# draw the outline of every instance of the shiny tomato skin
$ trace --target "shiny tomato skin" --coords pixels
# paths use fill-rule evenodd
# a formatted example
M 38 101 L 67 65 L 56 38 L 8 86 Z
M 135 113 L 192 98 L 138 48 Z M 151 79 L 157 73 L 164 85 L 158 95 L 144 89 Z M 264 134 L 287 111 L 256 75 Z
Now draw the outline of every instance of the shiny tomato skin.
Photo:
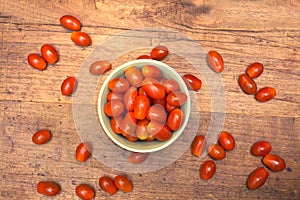
M 283 171 L 286 167 L 286 163 L 285 163 L 284 159 L 283 159 L 280 157 L 276 155 L 272 154 L 268 154 L 264 156 L 262 162 L 263 160 L 263 164 L 269 168 L 271 170 L 275 172 Z
M 107 102 L 104 106 L 104 112 L 107 116 L 112 117 L 118 117 L 122 115 L 124 110 L 124 105 L 122 101 L 118 100 L 114 100 Z
M 260 63 L 259 62 L 255 62 L 251 64 L 247 67 L 246 72 L 246 74 L 253 79 L 258 77 L 262 74 L 264 70 L 264 66 Z
M 101 75 L 105 73 L 111 69 L 111 67 L 112 67 L 110 62 L 106 60 L 98 60 L 100 61 L 96 61 L 91 64 L 89 68 L 89 72 L 94 75 Z
M 111 79 L 108 83 L 108 88 L 112 91 L 118 93 L 123 93 L 127 91 L 130 86 L 130 83 L 124 78 L 115 78 Z
M 225 150 L 230 151 L 234 149 L 235 147 L 235 140 L 233 136 L 229 133 L 225 131 L 222 131 L 219 136 L 218 141 L 221 147 L 223 147 Z
M 255 156 L 264 156 L 268 154 L 272 149 L 272 147 L 268 141 L 259 141 L 257 142 L 253 145 L 251 149 L 251 153 Z
M 265 182 L 267 180 L 268 176 L 268 171 L 263 167 L 258 167 L 258 168 L 253 171 L 252 171 L 247 180 L 247 185 L 248 189 L 253 190 L 260 188 Z
M 138 97 L 138 92 L 136 87 L 132 86 L 125 92 L 123 100 L 125 108 L 128 111 L 133 111 L 136 99 L 137 95 Z
M 60 186 L 57 183 L 49 181 L 40 181 L 39 183 L 38 181 L 37 188 L 37 192 L 46 196 L 55 196 L 59 194 L 61 190 Z
M 83 47 L 84 47 L 88 46 L 92 44 L 92 41 L 89 35 L 90 34 L 88 34 L 84 32 L 72 32 L 71 36 L 71 40 L 77 45 Z
M 131 192 L 133 188 L 133 186 L 130 180 L 125 176 L 121 175 L 117 175 L 114 179 L 115 184 L 118 189 L 126 193 Z
M 163 129 L 164 125 L 163 123 L 152 120 L 152 121 L 149 122 L 147 126 L 147 129 L 146 129 L 149 135 L 151 135 L 155 136 L 157 134 Z
M 110 91 L 107 95 L 107 101 L 118 100 L 123 101 L 123 97 L 124 98 L 122 93 L 118 93 Z
M 275 97 L 276 96 L 276 92 L 275 88 L 271 87 L 265 87 L 258 90 L 258 91 L 255 96 L 256 100 L 261 101 L 259 102 L 264 102 L 269 101 Z
M 172 136 L 172 132 L 171 131 L 168 127 L 169 126 L 164 125 L 160 131 L 154 135 L 157 140 L 160 141 L 165 141 L 169 140 Z
M 46 69 L 47 65 L 47 64 L 44 58 L 38 54 L 34 53 L 28 55 L 27 60 L 30 66 L 38 70 L 42 70 L 41 71 Z
M 79 197 L 83 200 L 91 200 L 93 199 L 95 195 L 95 191 L 94 191 L 93 187 L 89 186 L 91 185 L 83 184 L 81 184 L 76 187 L 75 191 L 78 197 Z
M 184 74 L 186 75 L 182 75 L 184 76 L 182 77 L 188 89 L 196 91 L 200 90 L 202 85 L 202 81 L 198 78 L 195 76 L 191 74 Z
M 184 120 L 184 115 L 183 111 L 179 108 L 176 108 L 170 112 L 167 118 L 167 126 L 173 131 L 174 131 L 178 130 L 181 126 Z
M 134 111 L 134 117 L 137 119 L 141 120 L 147 117 L 150 106 L 150 101 L 148 97 L 144 95 L 138 95 L 135 99 L 133 113 Z
M 131 135 L 135 136 L 135 132 L 137 127 L 137 120 L 134 116 L 133 112 L 127 112 L 120 125 L 120 128 L 123 136 L 130 135 Z
M 71 76 L 69 77 L 68 77 L 62 82 L 61 87 L 61 93 L 66 96 L 70 96 L 75 90 L 77 85 L 77 81 L 75 77 Z
M 214 161 L 212 160 L 208 160 L 206 161 L 201 165 L 200 172 L 200 176 L 202 180 L 207 180 L 213 177 L 216 171 L 216 166 Z
M 221 160 L 225 158 L 226 154 L 225 150 L 224 149 L 224 148 L 217 144 L 213 144 L 209 146 L 208 149 L 208 154 L 212 159 L 217 160 Z
M 33 144 L 34 143 L 40 145 L 40 144 L 44 144 L 50 141 L 51 137 L 51 135 L 50 131 L 46 130 L 40 130 L 36 132 L 32 137 Z
M 99 179 L 99 184 L 100 188 L 111 195 L 114 195 L 118 190 L 118 189 L 115 184 L 114 180 L 109 177 L 105 176 L 104 176 Z
M 164 88 L 166 93 L 169 94 L 167 93 L 179 91 L 180 87 L 177 81 L 171 79 L 167 79 L 163 81 L 162 84 Z
M 167 48 L 168 47 L 162 46 L 161 45 L 159 46 L 154 47 L 151 51 L 151 55 L 152 59 L 161 61 L 162 60 L 167 57 L 167 56 L 169 52 Z
M 130 67 L 125 70 L 125 76 L 131 85 L 136 87 L 140 87 L 142 84 L 142 82 L 144 78 L 140 70 L 135 67 Z
M 162 77 L 162 72 L 158 67 L 151 65 L 144 65 L 141 69 L 142 74 L 145 78 L 147 77 L 151 77 L 157 79 Z
M 209 51 L 208 53 L 207 60 L 208 64 L 215 72 L 220 73 L 224 70 L 224 62 L 222 56 L 216 51 Z
M 79 144 L 76 149 L 76 160 L 78 160 L 80 162 L 85 162 L 91 155 L 91 147 L 89 143 L 87 142 L 83 142 Z
M 59 57 L 58 53 L 54 46 L 53 46 L 49 44 L 44 44 L 43 46 L 42 44 L 41 50 L 41 54 L 42 56 L 45 60 L 47 62 L 50 64 L 53 64 L 57 62 Z
M 138 121 L 136 131 L 136 137 L 141 140 L 145 140 L 149 137 L 149 133 L 147 131 L 147 125 L 148 125 L 150 121 L 149 120 L 145 118 L 146 119 L 140 120 Z
M 158 104 L 155 104 L 151 105 L 148 111 L 147 115 L 147 119 L 149 120 L 153 120 L 163 123 L 165 123 L 167 118 L 167 114 L 164 107 L 162 105 Z
M 145 153 L 132 152 L 129 156 L 128 159 L 129 162 L 133 164 L 139 164 L 143 162 L 147 159 L 147 154 Z
M 202 135 L 196 135 L 194 139 L 191 146 L 192 154 L 197 157 L 201 156 L 204 151 L 205 151 L 206 147 L 206 138 Z
M 157 83 L 152 83 L 154 84 L 146 84 L 142 86 L 143 90 L 146 92 L 147 96 L 148 96 L 154 99 L 161 99 L 165 98 L 165 91 L 163 86 Z
M 121 124 L 122 118 L 120 117 L 115 117 L 117 118 L 112 117 L 110 120 L 110 124 L 113 131 L 117 134 L 121 134 L 122 132 L 120 126 L 120 122 Z
M 65 15 L 60 18 L 60 22 L 63 27 L 70 30 L 77 31 L 81 29 L 81 23 L 78 19 L 73 16 L 69 15 Z
M 168 104 L 175 106 L 180 106 L 184 104 L 187 100 L 187 95 L 185 93 L 178 91 L 176 92 L 172 92 L 167 95 L 166 100 Z
M 257 90 L 257 86 L 254 80 L 246 74 L 241 74 L 238 79 L 238 83 L 241 88 L 245 93 L 249 95 L 253 95 L 256 94 Z
M 150 55 L 143 54 L 145 55 L 141 55 L 136 58 L 137 59 L 152 59 Z

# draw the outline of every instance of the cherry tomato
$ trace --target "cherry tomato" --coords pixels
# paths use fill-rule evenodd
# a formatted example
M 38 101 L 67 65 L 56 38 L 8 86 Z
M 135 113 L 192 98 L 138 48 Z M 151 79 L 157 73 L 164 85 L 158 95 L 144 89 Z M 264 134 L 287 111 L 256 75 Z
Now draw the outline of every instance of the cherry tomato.
M 63 95 L 70 96 L 75 90 L 77 85 L 77 81 L 75 77 L 71 76 L 69 77 L 67 77 L 63 82 L 61 85 L 61 92 Z
M 60 22 L 63 27 L 70 30 L 77 31 L 81 29 L 81 25 L 80 21 L 76 18 L 70 15 L 65 15 L 60 18 Z
M 30 65 L 34 68 L 43 71 L 41 70 L 45 70 L 47 66 L 47 64 L 43 57 L 38 54 L 34 53 L 30 54 L 29 54 L 27 58 L 29 65 Z
M 134 164 L 138 164 L 144 162 L 147 158 L 147 154 L 145 153 L 132 152 L 129 156 L 128 159 L 130 163 Z
M 171 79 L 167 79 L 163 81 L 162 84 L 164 88 L 166 93 L 169 94 L 167 93 L 179 91 L 180 87 L 178 83 L 177 82 L 177 81 Z
M 112 117 L 110 120 L 110 124 L 112 129 L 115 133 L 120 134 L 122 133 L 120 126 L 121 121 L 122 119 L 121 117 L 117 117 L 117 118 Z
M 120 190 L 126 193 L 129 192 L 131 192 L 133 188 L 133 186 L 130 180 L 125 176 L 121 175 L 117 175 L 114 179 L 115 184 L 119 190 Z
M 168 103 L 166 103 L 165 107 L 167 112 L 169 113 L 176 108 L 181 108 L 179 106 L 175 106 L 171 105 Z
M 202 135 L 196 135 L 194 139 L 191 146 L 192 154 L 197 157 L 198 157 L 205 151 L 206 145 L 206 140 L 204 136 Z
M 33 143 L 37 144 L 41 145 L 39 144 L 44 144 L 48 142 L 48 140 L 49 142 L 51 138 L 51 134 L 50 131 L 46 130 L 40 130 L 36 132 L 32 137 L 32 139 Z
M 91 45 L 92 41 L 90 37 L 87 33 L 83 32 L 72 32 L 71 37 L 71 39 L 76 45 L 84 47 Z
M 216 171 L 216 166 L 214 162 L 215 161 L 209 160 L 207 161 L 205 161 L 201 166 L 200 171 L 200 175 L 201 179 L 206 180 L 210 179 L 211 178 L 212 178 Z
M 130 67 L 125 70 L 125 76 L 132 86 L 139 87 L 142 85 L 143 78 L 144 78 L 140 70 L 134 67 Z
M 265 141 L 259 141 L 257 142 L 252 146 L 251 151 L 254 156 L 262 156 L 266 155 L 270 152 L 272 148 L 269 142 Z
M 153 48 L 151 52 L 151 55 L 152 59 L 161 61 L 162 60 L 167 57 L 167 56 L 169 52 L 167 48 L 168 47 L 162 46 L 157 46 Z
M 47 62 L 50 64 L 53 64 L 57 62 L 59 55 L 58 57 L 58 53 L 57 50 L 54 48 L 55 47 L 49 44 L 44 44 L 41 48 L 41 52 L 42 56 L 45 60 Z
M 259 188 L 264 184 L 268 177 L 268 172 L 264 167 L 260 167 L 256 169 L 249 175 L 249 176 L 247 180 L 247 186 L 250 190 L 254 190 Z
M 272 99 L 276 96 L 276 90 L 274 88 L 270 87 L 266 87 L 262 88 L 257 92 L 255 96 L 256 100 L 261 101 L 259 102 L 264 102 L 268 101 Z
M 148 96 L 154 99 L 163 99 L 165 96 L 165 91 L 163 86 L 159 84 L 155 83 L 151 84 L 146 84 L 142 86 L 143 90 L 146 92 L 147 96 Z
M 253 63 L 247 67 L 246 72 L 250 78 L 254 79 L 255 78 L 259 77 L 263 72 L 264 68 L 262 64 L 258 62 L 255 62 Z
M 155 136 L 157 134 L 163 129 L 164 125 L 163 123 L 152 120 L 152 121 L 149 122 L 147 126 L 147 132 L 150 134 L 148 135 L 153 135 Z
M 150 107 L 150 100 L 144 95 L 138 95 L 135 99 L 134 110 L 133 108 L 134 116 L 137 119 L 143 120 L 142 119 L 146 118 Z
M 137 121 L 135 117 L 134 116 L 133 112 L 127 112 L 120 125 L 120 130 L 121 128 L 122 135 L 126 136 L 127 135 L 135 135 L 135 131 L 137 127 Z
M 156 104 L 160 105 L 164 107 L 166 106 L 166 102 L 165 98 L 163 99 L 154 99 L 152 102 L 153 105 Z
M 49 181 L 40 181 L 39 183 L 38 181 L 37 188 L 37 192 L 46 196 L 55 196 L 59 194 L 61 190 L 60 186 L 57 183 Z
M 128 81 L 124 78 L 115 78 L 111 80 L 108 83 L 108 88 L 112 91 L 117 93 L 121 93 L 126 92 L 130 85 Z
M 83 184 L 81 184 L 77 186 L 75 190 L 77 195 L 83 200 L 91 200 L 93 199 L 95 195 L 95 191 L 94 191 L 93 187 L 89 186 L 91 185 Z
M 208 149 L 208 154 L 212 159 L 217 160 L 221 160 L 225 158 L 226 154 L 225 150 L 224 149 L 224 148 L 217 144 L 213 144 L 209 146 Z
M 164 125 L 160 131 L 154 135 L 157 140 L 160 141 L 166 141 L 170 139 L 172 135 L 172 133 L 170 129 L 169 130 L 168 126 Z
M 113 92 L 112 91 L 108 93 L 107 96 L 107 101 L 109 101 L 118 100 L 123 101 L 123 95 L 124 94 L 120 93 Z
M 224 62 L 222 56 L 216 51 L 209 51 L 208 53 L 207 60 L 208 64 L 215 72 L 220 73 L 224 70 Z
M 118 189 L 115 184 L 115 183 L 110 177 L 104 176 L 99 179 L 99 184 L 100 188 L 111 195 L 114 195 L 118 190 Z
M 136 134 L 137 138 L 139 138 L 141 140 L 146 140 L 149 136 L 148 132 L 147 131 L 147 125 L 148 125 L 150 121 L 149 120 L 145 118 L 146 119 L 140 120 L 138 121 L 137 125 Z
M 136 58 L 137 59 L 152 59 L 150 55 L 141 55 Z
M 85 162 L 91 155 L 91 148 L 90 144 L 86 142 L 84 142 L 80 143 L 77 147 L 76 152 L 76 160 L 78 160 L 80 162 Z
M 201 89 L 202 83 L 202 81 L 198 78 L 195 76 L 191 74 L 186 74 L 182 77 L 188 89 L 197 91 Z
M 149 108 L 147 116 L 147 119 L 152 120 L 159 121 L 157 122 L 165 123 L 167 118 L 167 114 L 164 107 L 162 105 L 158 104 L 154 104 Z
M 125 92 L 124 96 L 124 100 L 123 100 L 125 108 L 128 111 L 133 111 L 136 98 L 138 96 L 138 92 L 136 88 L 136 87 L 131 86 L 133 87 L 131 87 Z
M 246 74 L 243 74 L 239 76 L 238 81 L 239 84 L 242 90 L 247 94 L 251 95 L 256 94 L 257 90 L 257 86 L 254 80 L 251 78 Z
M 96 61 L 90 65 L 89 72 L 94 75 L 101 75 L 110 70 L 112 66 L 111 67 L 111 63 L 106 60 L 98 60 L 100 61 Z
M 263 160 L 263 164 L 269 168 L 271 170 L 275 172 L 278 172 L 284 170 L 286 168 L 286 164 L 284 160 L 280 157 L 276 155 L 272 154 L 268 154 L 264 156 L 262 162 Z
M 107 102 L 104 106 L 104 112 L 107 116 L 112 117 L 117 117 L 121 116 L 124 110 L 124 105 L 122 101 L 118 100 L 114 100 Z
M 175 106 L 180 106 L 184 104 L 187 100 L 187 95 L 185 93 L 178 91 L 176 92 L 172 92 L 168 94 L 166 100 L 168 104 Z
M 181 126 L 184 120 L 184 114 L 180 108 L 176 108 L 170 112 L 167 118 L 167 124 L 169 128 L 173 131 L 174 131 L 178 130 Z
M 221 147 L 222 147 L 226 150 L 230 151 L 234 149 L 235 147 L 235 141 L 233 136 L 229 133 L 225 131 L 223 131 L 219 136 L 218 141 Z
M 144 65 L 141 69 L 142 74 L 145 78 L 147 77 L 151 77 L 157 79 L 161 77 L 162 77 L 162 73 L 160 69 L 158 67 L 150 65 Z

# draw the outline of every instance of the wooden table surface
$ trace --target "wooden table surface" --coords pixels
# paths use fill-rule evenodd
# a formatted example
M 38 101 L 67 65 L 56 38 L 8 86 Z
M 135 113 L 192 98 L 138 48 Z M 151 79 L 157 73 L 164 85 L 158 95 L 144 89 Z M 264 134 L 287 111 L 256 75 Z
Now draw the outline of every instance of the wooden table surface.
M 300 0 L 244 0 L 240 1 L 228 0 L 219 1 L 215 0 L 167 1 L 152 0 L 110 1 L 106 0 L 16 1 L 0 0 L 0 18 L 1 30 L 0 35 L 1 47 L 0 68 L 1 148 L 0 171 L 0 199 L 49 199 L 35 192 L 37 181 L 50 180 L 58 182 L 62 188 L 61 194 L 51 199 L 78 199 L 74 191 L 76 186 L 83 182 L 92 185 L 96 191 L 96 199 L 300 199 L 300 169 L 299 165 L 300 127 Z M 60 92 L 60 84 L 68 76 L 77 76 L 84 59 L 89 56 L 97 46 L 115 35 L 128 30 L 147 27 L 165 28 L 180 32 L 199 44 L 207 51 L 213 49 L 219 51 L 224 58 L 225 69 L 221 75 L 226 94 L 226 114 L 223 129 L 232 133 L 236 140 L 236 149 L 228 154 L 224 160 L 216 162 L 217 172 L 211 180 L 205 182 L 199 178 L 199 167 L 209 157 L 197 158 L 192 156 L 189 148 L 174 162 L 156 171 L 144 173 L 126 173 L 108 166 L 94 157 L 83 163 L 78 163 L 74 157 L 74 151 L 81 141 L 73 119 L 71 97 L 62 96 Z M 250 148 L 257 140 L 268 140 L 273 147 L 272 152 L 284 158 L 287 164 L 286 170 L 277 173 L 269 172 L 269 177 L 264 186 L 256 191 L 248 190 L 245 183 L 250 172 L 257 167 L 262 166 L 261 159 L 250 155 Z M 237 83 L 237 79 L 249 64 L 257 61 L 263 63 L 265 67 L 263 75 L 257 79 L 258 87 L 269 86 L 275 87 L 278 93 L 274 100 L 264 103 L 258 103 L 254 98 L 243 93 Z M 85 49 L 74 45 L 70 39 L 70 32 L 60 26 L 58 18 L 67 13 L 76 16 L 83 24 L 82 30 L 90 34 L 93 44 Z M 59 51 L 60 57 L 59 62 L 43 71 L 32 69 L 27 62 L 28 53 L 39 52 L 40 46 L 46 43 L 53 44 Z M 111 197 L 99 188 L 98 183 L 99 178 L 104 175 L 113 176 L 124 173 L 131 179 L 134 185 L 133 191 L 127 194 L 120 192 Z M 204 83 L 203 90 L 198 93 L 203 120 L 201 121 L 198 134 L 205 134 L 210 118 L 209 94 Z M 31 142 L 32 133 L 45 128 L 52 131 L 52 141 L 39 147 Z M 179 73 L 185 72 L 185 67 L 179 67 Z

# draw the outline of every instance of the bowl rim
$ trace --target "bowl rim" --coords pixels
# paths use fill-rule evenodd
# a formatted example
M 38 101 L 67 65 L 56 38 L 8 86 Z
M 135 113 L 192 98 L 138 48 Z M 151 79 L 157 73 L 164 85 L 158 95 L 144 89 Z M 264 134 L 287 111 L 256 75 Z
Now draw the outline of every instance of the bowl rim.
M 124 63 L 119 66 L 112 71 L 105 79 L 101 86 L 100 90 L 98 94 L 97 109 L 98 113 L 97 114 L 102 128 L 107 136 L 117 145 L 122 148 L 133 152 L 146 153 L 155 152 L 163 149 L 174 143 L 183 133 L 189 120 L 190 114 L 191 105 L 189 91 L 185 83 L 182 78 L 175 69 L 171 67 L 165 63 L 160 61 L 149 59 L 138 59 L 136 60 L 132 60 Z M 106 126 L 103 117 L 107 117 L 104 112 L 101 105 L 108 101 L 102 101 L 104 92 L 108 90 L 107 86 L 109 81 L 116 76 L 118 72 L 126 69 L 133 66 L 142 66 L 147 65 L 160 66 L 157 68 L 164 68 L 171 72 L 171 74 L 175 76 L 174 79 L 179 82 L 180 87 L 187 96 L 187 100 L 185 104 L 184 119 L 183 123 L 179 129 L 173 132 L 177 133 L 171 137 L 168 141 L 156 141 L 162 144 L 150 149 L 141 149 L 133 148 L 124 144 L 114 137 L 111 132 Z M 119 134 L 118 137 L 122 137 Z M 116 135 L 116 133 L 112 133 Z M 164 74 L 163 70 L 162 71 Z

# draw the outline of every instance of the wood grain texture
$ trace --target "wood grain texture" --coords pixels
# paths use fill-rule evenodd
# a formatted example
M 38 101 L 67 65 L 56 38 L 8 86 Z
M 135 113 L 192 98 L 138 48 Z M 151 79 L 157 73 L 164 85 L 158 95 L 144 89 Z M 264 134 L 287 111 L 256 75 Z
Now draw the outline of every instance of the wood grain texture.
M 78 199 L 75 194 L 75 187 L 81 183 L 91 184 L 96 190 L 96 199 L 257 199 L 300 199 L 300 169 L 299 165 L 300 125 L 300 0 L 241 0 L 225 0 L 221 2 L 216 0 L 166 1 L 132 0 L 128 1 L 88 0 L 14 1 L 0 0 L 0 53 L 0 131 L 1 135 L 0 184 L 0 199 L 46 199 L 35 191 L 37 182 L 43 180 L 58 181 L 62 188 L 61 194 L 52 199 Z M 224 129 L 232 133 L 237 141 L 236 149 L 228 154 L 225 160 L 216 162 L 217 168 L 216 174 L 210 181 L 202 181 L 199 177 L 199 167 L 207 158 L 194 158 L 188 150 L 175 162 L 157 171 L 149 173 L 133 173 L 127 174 L 134 184 L 133 192 L 128 194 L 118 192 L 114 197 L 110 197 L 99 188 L 98 183 L 99 178 L 104 175 L 113 176 L 122 172 L 109 167 L 92 157 L 85 163 L 77 163 L 74 157 L 74 152 L 80 141 L 72 115 L 72 98 L 62 96 L 60 92 L 60 84 L 67 76 L 76 75 L 84 59 L 93 51 L 96 46 L 114 35 L 125 31 L 143 27 L 166 28 L 183 33 L 201 45 L 206 50 L 215 49 L 223 55 L 225 66 L 222 78 L 226 91 L 226 114 Z M 268 140 L 273 146 L 272 152 L 286 159 L 287 169 L 279 173 L 272 173 L 264 186 L 259 190 L 251 191 L 246 188 L 245 183 L 250 172 L 261 165 L 261 159 L 250 155 L 251 144 L 259 140 Z M 265 69 L 263 75 L 256 80 L 259 87 L 274 86 L 279 94 L 271 102 L 259 103 L 251 96 L 245 95 L 238 86 L 237 81 L 239 74 L 243 73 L 248 65 L 256 61 L 263 62 Z M 42 72 L 32 69 L 27 63 L 27 54 L 39 51 L 41 44 L 51 43 L 58 49 L 60 56 L 59 62 Z M 61 27 L 58 19 L 65 14 L 75 15 L 83 24 L 82 30 L 90 34 L 94 44 L 86 49 L 75 46 L 70 39 L 71 32 Z M 210 97 L 206 84 L 196 96 L 199 102 L 202 119 L 198 133 L 206 133 L 210 118 Z M 47 145 L 37 146 L 31 142 L 32 134 L 43 127 L 52 131 L 52 139 Z M 181 65 L 182 61 L 176 56 L 167 61 L 177 67 L 180 74 L 190 70 Z M 136 56 L 139 52 L 132 52 L 115 61 L 113 68 L 121 63 Z

